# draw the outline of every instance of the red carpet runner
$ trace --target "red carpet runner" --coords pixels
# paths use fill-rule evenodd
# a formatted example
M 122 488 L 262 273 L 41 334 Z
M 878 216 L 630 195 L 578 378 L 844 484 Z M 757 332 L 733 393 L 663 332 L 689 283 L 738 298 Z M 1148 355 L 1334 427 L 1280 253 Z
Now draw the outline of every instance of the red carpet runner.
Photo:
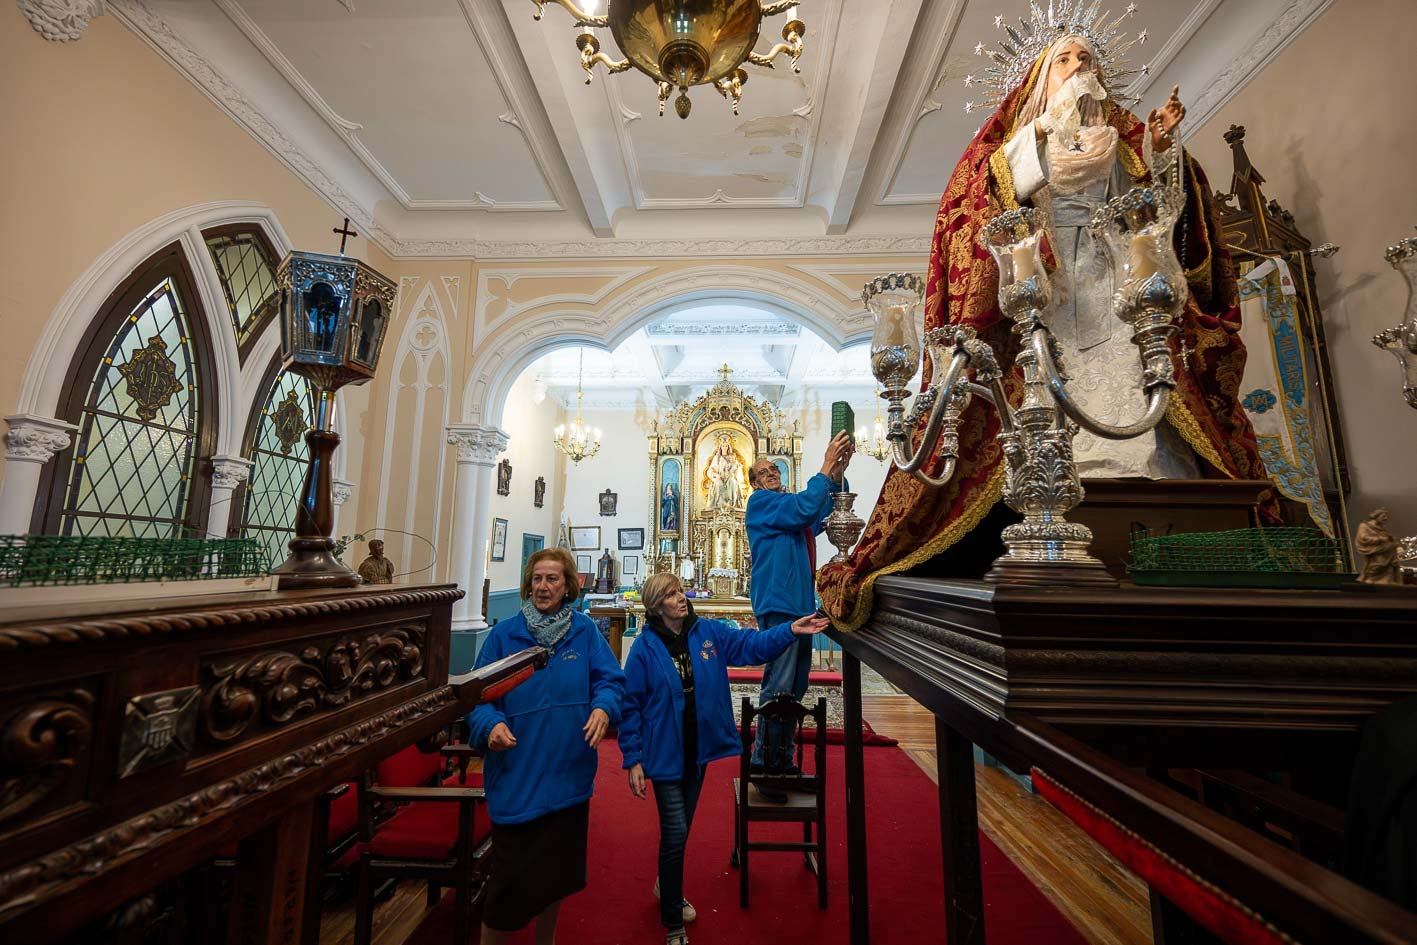
M 797 853 L 754 854 L 750 909 L 738 907 L 738 872 L 729 866 L 733 815 L 731 787 L 737 760 L 716 761 L 710 768 L 690 837 L 686 867 L 686 895 L 698 910 L 698 921 L 687 928 L 692 945 L 845 945 L 848 941 L 843 769 L 843 749 L 829 746 L 829 909 L 816 908 L 815 880 Z M 906 754 L 896 748 L 873 748 L 865 752 L 872 940 L 877 945 L 911 945 L 944 940 L 937 787 Z M 657 819 L 652 796 L 640 801 L 630 795 L 617 746 L 608 740 L 600 747 L 600 766 L 590 820 L 589 886 L 564 904 L 556 938 L 561 945 L 653 945 L 665 941 L 651 889 L 656 875 Z M 980 834 L 988 933 L 990 945 L 1083 945 L 1086 941 L 987 838 Z M 447 898 L 409 941 L 418 945 L 448 945 L 452 913 Z M 754 836 L 765 837 L 777 826 L 801 839 L 798 825 L 754 824 Z M 531 943 L 530 928 L 515 939 Z

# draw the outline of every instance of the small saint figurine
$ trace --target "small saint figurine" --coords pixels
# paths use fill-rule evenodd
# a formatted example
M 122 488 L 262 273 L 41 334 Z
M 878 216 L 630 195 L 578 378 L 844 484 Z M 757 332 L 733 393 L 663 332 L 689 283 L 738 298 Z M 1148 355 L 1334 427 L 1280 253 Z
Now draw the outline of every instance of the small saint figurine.
M 390 558 L 384 557 L 384 541 L 379 539 L 371 539 L 368 543 L 369 555 L 359 564 L 358 573 L 365 584 L 392 584 L 394 575 L 394 565 Z
M 1403 583 L 1398 560 L 1400 541 L 1388 532 L 1385 526 L 1390 513 L 1386 507 L 1377 508 L 1360 524 L 1355 536 L 1355 548 L 1366 559 L 1358 580 L 1367 583 L 1392 585 Z
M 595 592 L 599 594 L 605 594 L 614 593 L 618 587 L 615 574 L 615 560 L 607 548 L 598 563 L 596 579 Z

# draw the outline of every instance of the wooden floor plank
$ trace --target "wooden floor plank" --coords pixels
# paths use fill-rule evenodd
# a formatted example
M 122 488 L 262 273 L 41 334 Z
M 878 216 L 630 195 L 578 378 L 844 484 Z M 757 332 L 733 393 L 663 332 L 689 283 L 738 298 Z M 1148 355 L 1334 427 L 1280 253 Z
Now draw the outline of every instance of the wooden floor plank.
M 1146 886 L 1069 819 L 1001 769 L 976 764 L 976 788 L 980 828 L 1093 945 L 1141 945 L 1152 942 L 1150 912 Z M 877 733 L 893 737 L 930 778 L 938 783 L 933 714 L 905 695 L 863 695 L 863 716 Z

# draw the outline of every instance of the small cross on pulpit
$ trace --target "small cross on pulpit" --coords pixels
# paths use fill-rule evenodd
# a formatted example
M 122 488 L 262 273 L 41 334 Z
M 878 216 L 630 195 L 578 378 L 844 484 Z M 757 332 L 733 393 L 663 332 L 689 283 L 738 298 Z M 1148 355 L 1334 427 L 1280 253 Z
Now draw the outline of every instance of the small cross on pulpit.
M 725 362 L 718 372 L 721 376 L 721 381 L 726 384 L 728 381 L 728 375 L 734 372 Z
M 342 234 L 341 242 L 339 252 L 341 256 L 345 255 L 345 246 L 348 238 L 359 236 L 356 232 L 349 228 L 349 218 L 345 217 L 341 228 L 336 228 L 331 231 L 336 234 Z
M 1180 356 L 1183 367 L 1189 373 L 1192 369 L 1192 358 L 1193 350 L 1183 337 L 1180 342 Z

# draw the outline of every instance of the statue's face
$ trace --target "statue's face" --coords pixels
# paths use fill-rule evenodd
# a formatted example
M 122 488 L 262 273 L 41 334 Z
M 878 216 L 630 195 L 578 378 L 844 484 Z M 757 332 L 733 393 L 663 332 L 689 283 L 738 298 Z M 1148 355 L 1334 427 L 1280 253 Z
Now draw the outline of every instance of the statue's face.
M 383 555 L 384 547 L 384 542 L 381 540 L 375 539 L 370 541 L 368 545 L 370 554 L 376 557 L 380 557 Z
M 1058 51 L 1052 63 L 1048 78 L 1047 93 L 1050 100 L 1068 79 L 1080 71 L 1090 71 L 1095 68 L 1091 53 L 1082 45 L 1073 41 Z

